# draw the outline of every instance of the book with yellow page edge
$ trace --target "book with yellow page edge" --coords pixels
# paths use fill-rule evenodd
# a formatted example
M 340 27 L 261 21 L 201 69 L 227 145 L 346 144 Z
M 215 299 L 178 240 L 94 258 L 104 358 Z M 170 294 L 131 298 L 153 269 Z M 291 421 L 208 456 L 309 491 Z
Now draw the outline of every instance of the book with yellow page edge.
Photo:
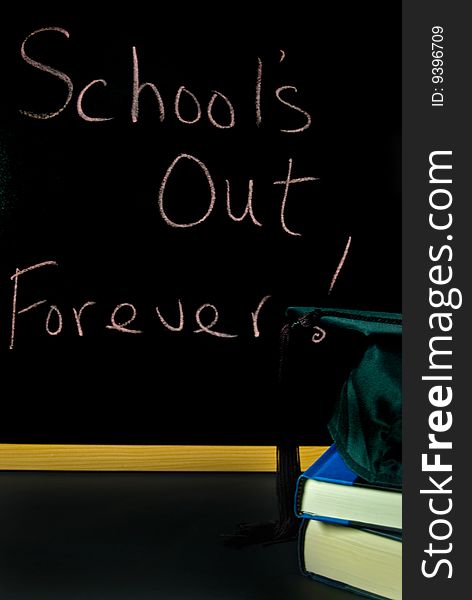
M 299 477 L 295 499 L 295 509 L 297 516 L 305 518 L 314 519 L 345 525 L 354 525 L 377 529 L 389 530 L 399 532 L 402 528 L 402 496 L 401 487 L 373 485 L 361 478 L 349 468 L 333 444 L 311 467 Z
M 312 519 L 304 519 L 299 538 L 299 556 L 301 569 L 304 574 L 317 581 L 336 587 L 348 590 L 367 597 L 397 600 L 402 599 L 402 545 L 401 534 L 390 532 L 345 526 Z

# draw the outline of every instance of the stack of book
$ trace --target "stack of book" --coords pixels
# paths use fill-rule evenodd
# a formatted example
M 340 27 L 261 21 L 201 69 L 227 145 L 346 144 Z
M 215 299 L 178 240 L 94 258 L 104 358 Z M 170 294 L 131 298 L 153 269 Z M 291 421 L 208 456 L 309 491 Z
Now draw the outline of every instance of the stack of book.
M 330 585 L 347 589 L 362 595 L 374 598 L 401 599 L 402 595 L 401 565 L 402 561 L 402 489 L 373 486 L 360 478 L 347 466 L 333 444 L 298 480 L 296 499 L 296 514 L 303 519 L 299 540 L 299 552 L 301 568 L 305 575 Z

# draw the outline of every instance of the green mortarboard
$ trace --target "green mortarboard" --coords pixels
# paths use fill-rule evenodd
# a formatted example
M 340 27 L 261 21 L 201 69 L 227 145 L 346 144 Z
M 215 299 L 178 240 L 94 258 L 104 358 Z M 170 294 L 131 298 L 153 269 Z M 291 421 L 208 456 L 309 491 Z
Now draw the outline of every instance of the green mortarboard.
M 303 337 L 316 347 L 316 354 L 311 355 L 313 382 L 317 381 L 320 397 L 316 404 L 325 401 L 329 406 L 323 408 L 323 414 L 331 413 L 328 429 L 340 453 L 348 465 L 364 479 L 373 484 L 402 486 L 402 411 L 401 366 L 402 334 L 401 315 L 388 313 L 303 307 L 287 309 L 292 331 L 300 327 L 308 330 Z M 316 412 L 315 399 L 312 412 Z

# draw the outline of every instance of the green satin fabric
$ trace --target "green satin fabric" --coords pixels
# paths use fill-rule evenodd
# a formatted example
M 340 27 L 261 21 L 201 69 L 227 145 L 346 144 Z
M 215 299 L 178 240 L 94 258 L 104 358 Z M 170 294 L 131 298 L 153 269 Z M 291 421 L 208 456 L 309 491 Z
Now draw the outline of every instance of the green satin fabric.
M 356 357 L 346 370 L 347 376 L 339 385 L 328 429 L 342 457 L 355 472 L 370 483 L 379 485 L 402 486 L 402 332 L 401 315 L 395 314 L 337 309 L 298 307 L 287 310 L 293 323 L 302 323 L 303 327 L 320 328 L 326 332 L 326 340 L 339 340 L 339 347 L 336 355 L 330 355 L 329 360 L 342 362 L 347 354 Z M 313 364 L 313 372 L 323 377 L 324 373 L 329 373 L 329 365 L 325 364 L 323 349 L 324 340 L 318 344 L 320 352 L 318 359 L 319 365 Z
M 364 479 L 374 484 L 401 485 L 402 479 L 402 401 L 401 378 L 401 339 L 393 339 L 389 336 L 376 336 L 368 346 L 358 366 L 352 370 L 341 391 L 340 396 L 334 407 L 334 413 L 328 425 L 330 433 L 337 445 L 339 451 L 349 466 Z

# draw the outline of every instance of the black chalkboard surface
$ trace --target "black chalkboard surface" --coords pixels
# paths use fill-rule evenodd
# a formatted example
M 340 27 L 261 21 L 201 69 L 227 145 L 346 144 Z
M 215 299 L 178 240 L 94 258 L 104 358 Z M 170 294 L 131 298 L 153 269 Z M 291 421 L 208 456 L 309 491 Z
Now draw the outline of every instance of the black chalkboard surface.
M 198 5 L 148 12 L 135 4 L 133 11 L 101 17 L 37 11 L 3 23 L 1 47 L 3 86 L 0 102 L 0 357 L 4 390 L 0 442 L 134 443 L 273 442 L 287 433 L 306 443 L 327 441 L 323 427 L 315 426 L 317 416 L 299 416 L 296 398 L 285 399 L 284 409 L 277 408 L 278 335 L 287 305 L 326 305 L 388 311 L 400 311 L 400 9 L 389 15 L 385 9 L 380 23 L 365 5 L 313 3 L 313 17 L 307 18 L 305 3 L 292 3 L 283 11 L 260 15 L 242 4 L 216 9 Z

